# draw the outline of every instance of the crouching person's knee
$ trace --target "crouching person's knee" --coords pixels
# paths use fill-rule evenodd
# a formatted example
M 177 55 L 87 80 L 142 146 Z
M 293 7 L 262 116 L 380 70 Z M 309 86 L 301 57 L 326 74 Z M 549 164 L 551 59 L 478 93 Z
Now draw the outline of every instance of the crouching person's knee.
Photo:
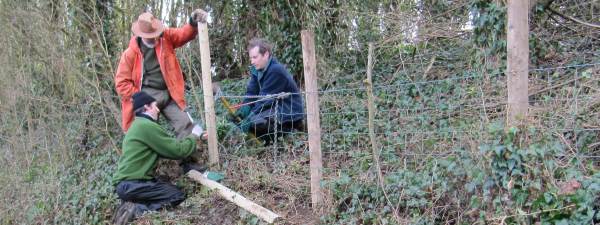
M 178 192 L 174 193 L 174 194 L 170 200 L 171 207 L 175 207 L 181 204 L 187 198 L 185 193 L 183 191 L 179 190 Z

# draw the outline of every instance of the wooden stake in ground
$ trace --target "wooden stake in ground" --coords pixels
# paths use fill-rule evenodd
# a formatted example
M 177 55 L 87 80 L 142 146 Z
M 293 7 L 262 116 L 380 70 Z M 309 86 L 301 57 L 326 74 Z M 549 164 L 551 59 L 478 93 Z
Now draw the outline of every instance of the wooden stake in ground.
M 208 144 L 209 162 L 212 167 L 219 167 L 219 155 L 217 143 L 216 120 L 214 106 L 213 91 L 211 77 L 211 64 L 209 42 L 207 23 L 202 23 L 198 22 L 198 33 L 200 49 L 203 91 L 206 123 L 206 128 L 208 135 Z
M 372 77 L 373 61 L 373 43 L 369 43 L 368 48 L 367 78 L 366 82 L 368 99 L 368 126 L 369 134 L 372 146 L 373 158 L 377 172 L 379 181 L 382 187 L 383 191 L 385 191 L 383 184 L 384 184 L 383 176 L 381 171 L 379 154 L 380 148 L 374 131 L 375 127 L 374 128 L 375 107 L 375 103 L 373 91 Z
M 508 0 L 508 16 L 507 51 L 508 56 L 507 61 L 507 76 L 508 98 L 508 112 L 507 117 L 509 126 L 519 125 L 519 121 L 526 118 L 528 113 L 528 74 L 529 52 L 529 43 L 528 38 L 529 32 L 528 17 L 529 1 L 517 0 Z
M 235 192 L 221 184 L 217 182 L 210 180 L 206 178 L 199 172 L 194 170 L 190 170 L 187 174 L 190 178 L 198 182 L 212 190 L 217 190 L 219 194 L 227 200 L 243 208 L 249 212 L 264 220 L 269 223 L 274 223 L 281 216 L 249 200 L 243 196 Z
M 304 29 L 301 33 L 304 70 L 304 74 L 306 93 L 306 98 L 307 122 L 310 157 L 311 194 L 313 210 L 320 210 L 320 207 L 323 206 L 323 198 L 320 185 L 322 173 L 321 134 L 319 112 L 318 87 L 317 81 L 316 64 L 314 41 L 314 33 Z
M 394 217 L 397 223 L 401 223 L 397 208 L 391 202 L 387 193 L 385 189 L 384 177 L 382 173 L 380 159 L 380 147 L 375 134 L 375 128 L 374 121 L 376 108 L 374 96 L 373 91 L 373 87 L 372 74 L 374 61 L 373 54 L 374 47 L 373 43 L 369 43 L 368 46 L 367 77 L 365 83 L 367 87 L 368 103 L 368 127 L 370 139 L 372 146 L 373 159 L 375 164 L 375 168 L 380 186 L 386 200 L 393 210 Z

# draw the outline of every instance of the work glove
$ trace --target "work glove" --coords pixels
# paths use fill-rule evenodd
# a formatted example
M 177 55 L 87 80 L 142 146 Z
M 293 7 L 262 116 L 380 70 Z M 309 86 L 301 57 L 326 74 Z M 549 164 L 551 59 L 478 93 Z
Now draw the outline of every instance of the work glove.
M 205 23 L 206 22 L 207 14 L 204 10 L 200 9 L 197 9 L 192 12 L 192 13 L 189 20 L 190 25 L 194 26 L 192 27 L 197 27 L 198 22 L 203 23 Z
M 244 119 L 238 117 L 237 115 L 237 111 L 230 113 L 228 113 L 226 117 L 228 121 L 232 122 L 233 123 L 237 124 L 242 120 Z
M 235 115 L 241 119 L 242 120 L 246 119 L 248 117 L 251 112 L 251 107 L 248 105 L 244 105 L 236 111 Z
M 233 123 L 238 124 L 236 123 L 240 122 L 240 118 L 238 118 L 235 114 L 235 113 L 233 114 L 228 114 L 227 116 L 227 120 Z
M 247 133 L 250 129 L 252 125 L 253 124 L 251 120 L 253 116 L 253 113 L 249 113 L 249 115 L 247 115 L 247 117 L 240 122 L 239 126 L 242 132 Z
M 217 182 L 219 182 L 224 179 L 224 175 L 220 173 L 216 172 L 207 171 L 202 173 L 203 176 L 208 179 Z
M 193 128 L 191 133 L 197 138 L 200 138 L 204 132 L 203 128 L 200 125 L 196 124 L 195 124 Z

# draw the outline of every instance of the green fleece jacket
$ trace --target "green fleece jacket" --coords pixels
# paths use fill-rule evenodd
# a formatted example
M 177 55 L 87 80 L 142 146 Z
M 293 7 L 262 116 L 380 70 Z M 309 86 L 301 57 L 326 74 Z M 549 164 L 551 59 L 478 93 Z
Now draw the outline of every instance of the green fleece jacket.
M 134 121 L 125 136 L 122 146 L 122 154 L 119 160 L 116 174 L 113 177 L 113 185 L 117 185 L 121 180 L 148 180 L 152 179 L 151 174 L 159 157 L 174 159 L 182 159 L 192 154 L 196 147 L 195 139 L 191 136 L 182 140 L 178 140 L 170 136 L 160 125 L 149 119 L 142 117 L 135 117 Z

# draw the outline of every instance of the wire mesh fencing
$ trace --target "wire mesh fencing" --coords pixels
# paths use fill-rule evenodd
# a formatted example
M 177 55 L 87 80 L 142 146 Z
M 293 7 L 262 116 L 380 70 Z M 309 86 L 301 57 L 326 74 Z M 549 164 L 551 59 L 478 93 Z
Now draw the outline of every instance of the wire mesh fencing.
M 469 154 L 474 157 L 485 157 L 479 146 L 485 143 L 490 143 L 498 138 L 489 133 L 493 126 L 505 126 L 507 103 L 506 77 L 504 73 L 489 74 L 474 72 L 466 72 L 449 76 L 441 79 L 395 83 L 391 84 L 376 74 L 373 87 L 374 103 L 377 110 L 373 119 L 375 127 L 374 133 L 379 144 L 382 169 L 391 174 L 399 169 L 417 169 L 425 162 L 441 158 L 457 157 L 461 154 Z M 569 151 L 562 153 L 566 161 L 575 158 L 598 162 L 600 143 L 593 143 L 600 134 L 600 85 L 599 76 L 600 62 L 575 65 L 533 69 L 529 70 L 529 127 L 537 132 L 551 134 L 565 145 Z M 215 97 L 216 104 L 220 154 L 228 158 L 252 155 L 276 164 L 281 162 L 281 157 L 296 157 L 308 154 L 308 136 L 306 125 L 305 92 L 297 93 L 282 93 L 264 96 L 220 95 Z M 368 97 L 366 85 L 353 83 L 353 86 L 330 86 L 319 91 L 321 142 L 325 174 L 324 179 L 332 179 L 342 171 L 353 167 L 368 172 L 373 172 L 371 163 L 359 166 L 356 162 L 373 157 L 373 144 L 369 138 L 368 121 Z M 244 105 L 257 106 L 248 118 L 235 118 L 235 111 Z M 300 101 L 303 108 L 298 110 L 290 109 L 293 101 Z M 301 119 L 293 119 L 298 113 L 302 114 Z M 239 86 L 235 93 L 244 91 Z
M 374 121 L 376 126 L 375 133 L 384 154 L 393 155 L 418 161 L 430 157 L 441 157 L 455 154 L 457 149 L 472 149 L 476 154 L 477 145 L 485 140 L 487 131 L 491 123 L 504 123 L 507 109 L 506 92 L 506 78 L 503 73 L 493 74 L 467 73 L 442 79 L 379 85 L 375 82 L 373 87 L 376 110 Z M 304 107 L 295 113 L 303 113 L 303 119 L 292 119 L 295 115 L 289 107 L 292 101 L 301 101 L 305 106 L 305 93 L 284 93 L 262 96 L 222 95 L 216 99 L 219 125 L 220 151 L 226 154 L 238 151 L 261 152 L 269 151 L 276 154 L 285 148 L 296 153 L 308 151 Z M 600 97 L 598 90 L 598 74 L 599 64 L 582 64 L 578 65 L 534 69 L 530 70 L 530 87 L 529 100 L 531 124 L 542 131 L 560 134 L 585 132 L 597 134 Z M 372 146 L 368 136 L 368 106 L 366 86 L 348 87 L 339 86 L 319 91 L 322 143 L 323 154 L 327 157 L 339 158 L 354 154 L 369 154 Z M 231 113 L 245 105 L 256 106 L 250 118 L 232 119 Z M 225 109 L 224 100 L 232 110 Z

